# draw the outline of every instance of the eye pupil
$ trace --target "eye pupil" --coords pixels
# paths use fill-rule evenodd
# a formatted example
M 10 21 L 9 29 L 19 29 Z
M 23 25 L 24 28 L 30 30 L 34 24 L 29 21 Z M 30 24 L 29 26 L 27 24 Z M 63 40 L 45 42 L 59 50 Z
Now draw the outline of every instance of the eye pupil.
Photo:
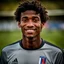
M 39 21 L 39 19 L 35 17 L 31 20 L 33 20 L 35 22 Z
M 22 17 L 22 21 L 26 22 L 30 20 L 34 21 L 32 22 L 37 22 L 41 19 L 38 18 L 40 17 L 34 16 L 30 18 L 26 17 Z
M 27 19 L 29 18 L 26 17 L 22 18 L 22 22 L 23 20 L 25 22 L 29 20 Z

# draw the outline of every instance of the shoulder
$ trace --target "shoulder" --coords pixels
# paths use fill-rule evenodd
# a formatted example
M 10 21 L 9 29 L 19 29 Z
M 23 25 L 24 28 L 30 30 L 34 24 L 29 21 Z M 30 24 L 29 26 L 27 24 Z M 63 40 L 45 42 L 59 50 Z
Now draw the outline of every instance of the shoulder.
M 1 59 L 3 59 L 3 61 L 7 61 L 7 59 L 9 56 L 14 54 L 16 50 L 19 50 L 17 49 L 21 48 L 19 44 L 21 40 L 20 40 L 18 41 L 17 41 L 13 43 L 8 45 L 2 49 L 1 54 Z M 6 62 L 5 64 L 7 64 Z
M 49 42 L 44 40 L 43 42 L 46 44 L 44 44 L 44 48 L 46 48 L 48 50 L 50 50 L 54 52 L 58 52 L 63 53 L 63 50 L 59 47 Z
M 18 49 L 20 47 L 19 43 L 20 41 L 20 40 L 13 43 L 8 45 L 2 49 L 2 52 L 6 52 L 6 51 Z

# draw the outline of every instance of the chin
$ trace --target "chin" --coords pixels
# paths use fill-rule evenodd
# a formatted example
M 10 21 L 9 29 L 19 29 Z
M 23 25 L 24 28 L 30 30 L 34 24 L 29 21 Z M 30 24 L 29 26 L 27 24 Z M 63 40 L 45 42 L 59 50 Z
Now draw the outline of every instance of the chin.
M 25 37 L 30 38 L 34 38 L 37 34 L 32 33 L 34 34 L 24 34 Z
M 28 38 L 34 38 L 36 36 L 34 35 L 24 35 Z

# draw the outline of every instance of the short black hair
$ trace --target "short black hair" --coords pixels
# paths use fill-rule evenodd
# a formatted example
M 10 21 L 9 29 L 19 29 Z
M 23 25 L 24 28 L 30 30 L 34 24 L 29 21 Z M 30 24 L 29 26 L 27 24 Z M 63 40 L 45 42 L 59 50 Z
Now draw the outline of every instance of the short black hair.
M 49 16 L 47 14 L 46 8 L 42 6 L 40 2 L 38 1 L 32 0 L 34 1 L 26 1 L 20 4 L 16 10 L 15 13 L 15 17 L 16 21 L 20 21 L 20 17 L 22 12 L 24 12 L 28 10 L 32 10 L 37 11 L 35 12 L 40 14 L 41 22 L 45 22 L 44 23 L 49 19 Z

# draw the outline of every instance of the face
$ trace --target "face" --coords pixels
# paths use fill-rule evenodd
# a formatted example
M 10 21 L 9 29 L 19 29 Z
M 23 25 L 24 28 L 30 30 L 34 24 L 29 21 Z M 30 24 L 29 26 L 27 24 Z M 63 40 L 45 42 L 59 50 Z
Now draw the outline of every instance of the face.
M 18 25 L 21 29 L 23 36 L 28 37 L 34 37 L 39 36 L 43 26 L 42 22 L 41 24 L 40 14 L 36 14 L 36 12 L 32 10 L 28 10 L 22 13 L 21 14 L 20 22 L 18 22 Z

